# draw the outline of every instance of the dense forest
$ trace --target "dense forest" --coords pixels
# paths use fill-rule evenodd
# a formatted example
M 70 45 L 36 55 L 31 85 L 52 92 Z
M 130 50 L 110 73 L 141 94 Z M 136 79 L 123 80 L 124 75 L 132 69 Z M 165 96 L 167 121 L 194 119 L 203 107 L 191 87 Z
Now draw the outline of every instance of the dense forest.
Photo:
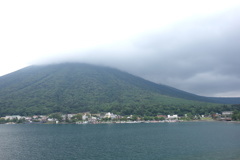
M 168 86 L 157 84 L 151 82 L 127 73 L 111 68 L 91 65 L 78 63 L 67 63 L 65 64 L 60 64 L 40 66 L 31 66 L 10 74 L 0 77 L 0 116 L 19 114 L 19 115 L 48 114 L 57 112 L 68 113 L 76 113 L 89 111 L 93 113 L 106 112 L 111 112 L 122 115 L 149 115 L 153 116 L 159 114 L 177 114 L 182 115 L 187 113 L 196 114 L 204 114 L 224 111 L 229 110 L 239 110 L 238 106 L 226 104 L 231 102 L 240 103 L 240 98 L 212 98 L 199 96 L 176 89 Z

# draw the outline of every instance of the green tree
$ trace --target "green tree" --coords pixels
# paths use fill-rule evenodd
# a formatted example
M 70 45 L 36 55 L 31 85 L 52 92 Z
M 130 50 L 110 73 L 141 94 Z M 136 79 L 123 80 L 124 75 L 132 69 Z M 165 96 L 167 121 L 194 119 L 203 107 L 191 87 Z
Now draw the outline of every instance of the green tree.
M 164 119 L 165 121 L 165 117 L 160 117 L 159 120 L 163 121 Z
M 112 119 L 110 118 L 105 117 L 107 118 L 102 118 L 102 121 L 110 121 Z
M 79 113 L 75 115 L 71 118 L 72 123 L 73 122 L 81 121 L 82 119 L 82 115 L 83 114 Z
M 18 120 L 17 123 L 22 123 L 26 122 L 25 118 L 22 118 Z
M 127 121 L 127 116 L 125 116 L 121 118 L 120 121 Z
M 160 118 L 156 116 L 155 115 L 154 120 L 159 121 L 160 119 Z
M 234 111 L 232 116 L 232 120 L 239 121 L 240 119 L 240 112 L 238 111 Z
M 133 115 L 131 119 L 133 121 L 137 121 L 138 120 L 138 116 L 137 115 Z
M 2 124 L 6 123 L 6 120 L 4 118 L 0 118 L 0 124 Z
M 62 114 L 58 113 L 53 113 L 49 115 L 49 118 L 53 118 L 58 120 L 60 122 L 64 121 L 63 120 Z

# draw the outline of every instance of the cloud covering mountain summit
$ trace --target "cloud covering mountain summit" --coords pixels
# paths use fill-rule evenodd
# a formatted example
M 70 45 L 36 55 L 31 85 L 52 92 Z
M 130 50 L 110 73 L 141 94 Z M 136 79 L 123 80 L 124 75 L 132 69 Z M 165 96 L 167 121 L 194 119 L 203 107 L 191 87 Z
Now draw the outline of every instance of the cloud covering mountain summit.
M 16 6 L 8 2 L 1 2 L 0 9 L 2 25 L 0 31 L 1 35 L 0 39 L 1 45 L 0 52 L 2 53 L 0 61 L 1 67 L 0 73 L 2 75 L 6 73 L 28 65 L 67 62 L 82 62 L 94 64 L 99 64 L 117 68 L 142 77 L 155 82 L 169 85 L 193 93 L 206 96 L 240 96 L 240 74 L 238 70 L 240 67 L 238 63 L 240 47 L 240 21 L 240 1 L 234 1 L 229 2 L 223 1 L 194 1 L 185 0 L 181 1 L 171 0 L 167 2 L 150 0 L 151 1 L 134 1 L 136 0 L 112 2 L 108 0 L 87 2 L 73 1 L 67 3 L 63 1 L 35 2 L 26 0 L 20 2 L 16 1 Z

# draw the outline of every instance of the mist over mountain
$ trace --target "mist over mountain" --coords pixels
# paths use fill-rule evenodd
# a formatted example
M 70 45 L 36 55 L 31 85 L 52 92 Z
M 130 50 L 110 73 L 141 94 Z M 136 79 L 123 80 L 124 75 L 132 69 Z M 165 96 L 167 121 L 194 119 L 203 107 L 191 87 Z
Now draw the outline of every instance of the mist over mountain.
M 176 89 L 169 86 L 154 83 L 122 71 L 108 67 L 79 63 L 63 63 L 61 64 L 31 66 L 1 77 L 0 78 L 0 115 L 13 114 L 29 115 L 34 114 L 46 114 L 55 112 L 74 113 L 86 111 L 97 112 L 107 112 L 109 111 L 121 114 L 136 114 L 140 115 L 149 114 L 173 114 L 173 110 L 181 114 L 189 112 L 193 109 L 195 110 L 204 108 L 207 109 L 220 105 L 216 103 L 227 104 L 236 104 L 240 103 L 240 98 L 219 98 L 203 97 Z

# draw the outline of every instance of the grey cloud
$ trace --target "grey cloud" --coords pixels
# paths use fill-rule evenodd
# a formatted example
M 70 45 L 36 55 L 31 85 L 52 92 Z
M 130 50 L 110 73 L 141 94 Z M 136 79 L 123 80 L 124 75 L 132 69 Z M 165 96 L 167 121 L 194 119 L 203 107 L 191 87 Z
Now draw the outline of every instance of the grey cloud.
M 234 14 L 230 13 L 230 15 L 226 15 L 222 20 L 220 17 L 198 20 L 194 20 L 183 24 L 179 24 L 167 31 L 154 34 L 145 38 L 141 45 L 142 49 L 147 48 L 153 48 L 158 55 L 155 55 L 150 64 L 154 72 L 149 72 L 148 75 L 144 75 L 146 79 L 154 80 L 155 82 L 167 84 L 191 92 L 202 95 L 215 95 L 215 93 L 219 92 L 240 91 L 239 82 L 240 78 L 240 74 L 239 70 L 240 66 L 239 61 L 240 53 L 239 55 L 240 47 L 240 33 L 238 28 L 240 28 L 239 18 L 238 14 Z M 210 73 L 211 77 L 208 77 L 206 73 Z M 198 75 L 204 75 L 202 76 L 197 79 Z M 211 78 L 216 77 L 214 80 Z
M 196 94 L 208 96 L 223 95 L 232 91 L 236 94 L 231 96 L 240 96 L 240 65 L 239 61 L 240 57 L 240 11 L 237 10 L 210 17 L 201 17 L 194 19 L 186 20 L 163 30 L 155 31 L 146 33 L 125 41 L 109 45 L 107 45 L 84 51 L 78 51 L 50 58 L 48 56 L 48 62 L 52 62 L 77 61 L 105 65 L 117 68 L 155 82 L 169 85 Z

